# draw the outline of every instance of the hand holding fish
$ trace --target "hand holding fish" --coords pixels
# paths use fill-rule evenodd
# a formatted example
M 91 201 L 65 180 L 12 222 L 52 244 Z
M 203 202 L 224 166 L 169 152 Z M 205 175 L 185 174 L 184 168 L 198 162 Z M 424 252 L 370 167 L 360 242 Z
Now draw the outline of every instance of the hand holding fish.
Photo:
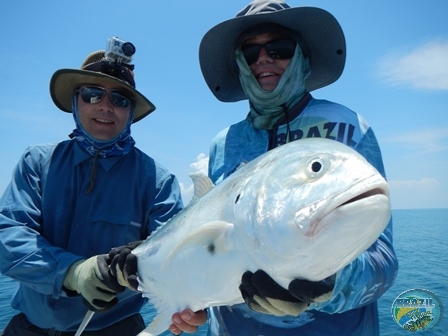
M 74 291 L 81 295 L 84 299 L 84 304 L 92 311 L 100 311 L 109 309 L 115 305 L 119 301 L 116 297 L 116 293 L 123 292 L 125 288 L 118 283 L 116 278 L 109 272 L 108 255 L 98 255 L 87 259 L 83 259 L 76 262 L 69 268 L 64 280 L 64 287 L 70 291 Z
M 205 324 L 207 320 L 207 314 L 205 310 L 194 312 L 190 309 L 186 309 L 179 313 L 175 313 L 172 317 L 173 324 L 169 327 L 169 331 L 175 335 L 179 335 L 183 332 L 192 333 L 196 332 L 199 326 Z
M 123 286 L 136 291 L 138 290 L 137 269 L 137 256 L 131 253 L 133 249 L 139 246 L 144 240 L 136 241 L 123 246 L 112 248 L 108 256 L 110 261 L 110 270 L 113 276 L 117 278 L 118 283 Z
M 334 288 L 336 276 L 333 275 L 321 281 L 311 281 L 300 279 L 295 279 L 291 281 L 287 290 L 278 284 L 265 272 L 258 269 L 255 273 L 248 271 L 243 274 L 242 278 L 242 282 L 239 288 L 243 298 L 247 305 L 253 310 L 262 313 L 280 316 L 288 315 L 297 316 L 305 310 L 313 302 L 324 302 L 330 298 Z

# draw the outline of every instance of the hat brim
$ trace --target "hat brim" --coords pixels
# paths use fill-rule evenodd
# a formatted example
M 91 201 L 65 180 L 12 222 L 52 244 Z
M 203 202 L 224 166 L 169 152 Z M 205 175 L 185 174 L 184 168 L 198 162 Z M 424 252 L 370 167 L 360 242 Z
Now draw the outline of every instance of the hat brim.
M 233 102 L 248 99 L 241 86 L 235 56 L 235 52 L 240 35 L 250 27 L 262 24 L 277 24 L 290 29 L 298 34 L 307 48 L 308 56 L 310 60 L 311 73 L 305 83 L 307 91 L 312 91 L 328 85 L 336 81 L 340 76 L 345 66 L 346 52 L 345 38 L 341 27 L 333 15 L 322 9 L 314 7 L 295 7 L 268 13 L 263 13 L 236 17 L 223 22 L 210 29 L 204 36 L 200 43 L 199 54 L 200 65 L 205 81 L 216 98 L 224 102 Z
M 68 112 L 72 112 L 72 98 L 74 90 L 82 84 L 95 84 L 99 85 L 104 84 L 112 84 L 131 92 L 135 100 L 135 107 L 133 119 L 133 123 L 134 123 L 142 119 L 155 110 L 155 106 L 143 95 L 126 82 L 103 73 L 84 70 L 68 69 L 60 69 L 53 74 L 50 83 L 50 94 L 56 106 L 63 111 Z

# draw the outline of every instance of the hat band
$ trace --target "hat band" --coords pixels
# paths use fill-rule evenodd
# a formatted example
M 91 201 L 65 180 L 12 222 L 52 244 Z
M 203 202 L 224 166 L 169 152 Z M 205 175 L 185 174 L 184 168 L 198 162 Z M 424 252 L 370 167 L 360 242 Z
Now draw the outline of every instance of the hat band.
M 114 77 L 118 79 L 126 81 L 129 85 L 135 88 L 135 82 L 128 65 L 123 63 L 111 62 L 104 60 L 98 62 L 92 63 L 84 67 L 83 70 L 87 70 L 96 72 L 100 72 Z
M 262 3 L 264 2 L 256 3 L 252 2 L 244 8 L 239 12 L 237 13 L 236 17 L 237 17 L 260 14 L 269 13 L 275 12 L 291 8 L 291 7 L 284 2 L 268 2 Z

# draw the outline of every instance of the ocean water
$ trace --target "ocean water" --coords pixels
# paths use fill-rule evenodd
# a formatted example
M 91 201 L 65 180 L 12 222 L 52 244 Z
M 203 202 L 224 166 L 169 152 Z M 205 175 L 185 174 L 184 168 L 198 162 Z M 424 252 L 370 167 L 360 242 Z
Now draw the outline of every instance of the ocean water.
M 403 330 L 394 320 L 391 314 L 391 307 L 395 299 L 402 293 L 410 289 L 425 289 L 431 291 L 440 298 L 445 309 L 445 314 L 437 325 L 429 330 L 423 331 L 423 335 L 434 336 L 448 335 L 448 236 L 447 232 L 448 224 L 448 209 L 418 209 L 414 210 L 393 210 L 394 226 L 394 244 L 400 265 L 398 276 L 392 287 L 379 300 L 380 329 L 382 335 L 406 335 L 410 332 Z M 10 301 L 16 287 L 15 283 L 8 278 L 0 275 L 0 331 L 4 328 L 15 311 L 10 308 Z M 147 324 L 153 318 L 145 307 L 142 312 Z M 206 335 L 206 325 L 194 335 L 201 336 Z
M 448 264 L 448 209 L 424 209 L 420 210 L 393 210 L 394 230 L 394 246 L 399 262 L 399 270 L 398 275 L 393 285 L 379 300 L 379 310 L 381 335 L 407 335 L 411 332 L 402 329 L 393 319 L 391 313 L 391 307 L 396 297 L 410 289 L 425 289 L 431 291 L 440 298 L 445 311 L 444 315 L 437 325 L 430 329 L 422 332 L 423 335 L 440 336 L 448 335 L 448 280 L 447 276 Z

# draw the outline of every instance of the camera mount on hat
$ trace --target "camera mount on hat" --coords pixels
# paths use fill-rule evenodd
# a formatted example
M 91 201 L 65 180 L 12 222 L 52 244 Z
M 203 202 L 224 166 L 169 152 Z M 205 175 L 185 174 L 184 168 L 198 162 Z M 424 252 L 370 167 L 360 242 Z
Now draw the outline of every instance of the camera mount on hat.
M 123 71 L 123 67 L 127 68 L 131 71 L 134 70 L 134 65 L 130 64 L 133 56 L 136 50 L 135 46 L 130 42 L 126 42 L 121 40 L 117 37 L 113 37 L 108 39 L 105 52 L 105 59 L 108 64 L 104 64 L 105 68 L 107 68 L 107 73 L 113 76 L 117 76 L 117 74 Z
M 106 59 L 120 63 L 122 62 L 128 64 L 132 61 L 132 57 L 136 50 L 135 46 L 132 43 L 123 41 L 117 37 L 113 37 L 108 39 L 106 47 L 105 54 Z
M 113 37 L 107 41 L 106 50 L 102 52 L 102 59 L 87 65 L 83 68 L 84 70 L 97 71 L 117 78 L 125 81 L 135 88 L 135 82 L 133 78 L 132 72 L 134 69 L 134 65 L 129 63 L 132 59 L 132 57 L 135 52 L 135 47 L 132 43 L 123 41 L 115 37 Z

